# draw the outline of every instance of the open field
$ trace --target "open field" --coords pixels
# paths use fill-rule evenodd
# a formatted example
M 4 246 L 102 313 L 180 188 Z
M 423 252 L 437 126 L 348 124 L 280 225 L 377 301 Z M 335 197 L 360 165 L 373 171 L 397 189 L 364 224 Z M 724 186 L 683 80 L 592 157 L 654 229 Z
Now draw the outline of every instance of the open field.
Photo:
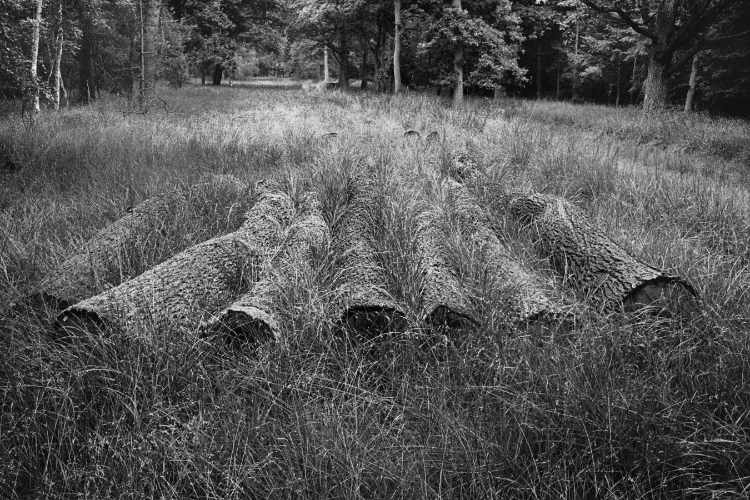
M 566 498 L 736 497 L 750 494 L 750 124 L 670 113 L 644 120 L 636 110 L 546 102 L 474 101 L 459 111 L 430 96 L 318 93 L 239 86 L 231 88 L 190 87 L 161 93 L 163 101 L 146 114 L 134 114 L 123 100 L 105 99 L 90 107 L 40 115 L 34 126 L 15 116 L 0 118 L 0 137 L 18 169 L 0 169 L 0 497 L 401 498 Z M 340 215 L 343 178 L 358 167 L 375 172 L 383 195 L 372 208 L 378 254 L 387 275 L 387 290 L 407 315 L 408 331 L 367 342 L 337 336 L 329 313 L 339 254 L 322 251 L 282 295 L 281 343 L 256 350 L 154 331 L 155 342 L 95 336 L 64 344 L 50 340 L 52 311 L 37 313 L 7 307 L 19 303 L 45 273 L 133 205 L 172 186 L 193 184 L 205 173 L 229 173 L 248 181 L 275 176 L 295 200 L 308 186 L 317 186 L 326 219 L 333 226 Z M 467 279 L 480 327 L 459 331 L 427 331 L 420 321 L 419 277 L 415 262 L 415 227 L 424 208 L 442 205 L 433 187 L 454 151 L 469 150 L 486 174 L 469 188 L 492 215 L 493 227 L 519 260 L 549 279 L 556 279 L 500 207 L 498 192 L 521 187 L 565 196 L 579 205 L 617 241 L 640 259 L 690 280 L 703 298 L 703 312 L 689 320 L 598 314 L 560 282 L 558 288 L 583 311 L 571 332 L 551 335 L 509 326 L 481 279 L 482 259 L 462 253 L 459 241 L 453 258 Z M 212 218 L 209 199 L 204 210 L 178 215 L 162 239 L 129 259 L 122 276 L 134 276 L 179 250 L 229 230 L 236 221 Z M 422 137 L 404 137 L 405 130 L 418 130 Z M 433 130 L 439 140 L 423 140 Z

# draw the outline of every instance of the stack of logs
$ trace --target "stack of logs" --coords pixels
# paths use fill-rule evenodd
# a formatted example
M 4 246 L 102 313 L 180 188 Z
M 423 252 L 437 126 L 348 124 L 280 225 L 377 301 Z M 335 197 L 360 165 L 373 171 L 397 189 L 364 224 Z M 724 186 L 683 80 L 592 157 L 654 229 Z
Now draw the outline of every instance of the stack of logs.
M 405 309 L 388 293 L 385 273 L 374 246 L 375 232 L 370 211 L 374 205 L 372 180 L 366 176 L 354 177 L 344 213 L 331 232 L 322 214 L 316 192 L 306 192 L 296 203 L 273 182 L 260 182 L 253 189 L 231 176 L 216 176 L 187 190 L 170 192 L 146 200 L 99 233 L 43 279 L 36 295 L 60 310 L 56 323 L 58 330 L 72 336 L 82 331 L 119 332 L 146 339 L 163 332 L 181 331 L 238 338 L 254 342 L 281 338 L 279 297 L 303 268 L 310 269 L 316 249 L 331 249 L 340 263 L 333 295 L 336 323 L 343 329 L 369 338 L 407 327 Z M 462 182 L 472 177 L 471 166 L 463 159 L 454 176 L 441 179 L 439 186 L 443 207 L 432 206 L 419 215 L 416 232 L 423 309 L 420 316 L 425 326 L 472 327 L 479 323 L 474 310 L 474 300 L 460 279 L 447 247 L 450 230 L 479 258 L 492 289 L 501 293 L 503 313 L 509 322 L 523 328 L 535 323 L 569 324 L 575 307 L 556 293 L 553 282 L 521 264 L 492 230 L 489 217 Z M 604 312 L 653 308 L 660 312 L 680 312 L 697 306 L 697 293 L 687 282 L 636 259 L 610 238 L 580 210 L 562 198 L 538 193 L 506 193 L 508 215 L 533 239 L 535 249 L 585 301 Z M 237 230 L 189 247 L 137 276 L 122 280 L 122 261 L 127 254 L 158 235 L 172 213 L 208 191 L 220 192 L 225 200 L 255 200 Z M 447 216 L 454 222 L 452 231 L 444 223 Z

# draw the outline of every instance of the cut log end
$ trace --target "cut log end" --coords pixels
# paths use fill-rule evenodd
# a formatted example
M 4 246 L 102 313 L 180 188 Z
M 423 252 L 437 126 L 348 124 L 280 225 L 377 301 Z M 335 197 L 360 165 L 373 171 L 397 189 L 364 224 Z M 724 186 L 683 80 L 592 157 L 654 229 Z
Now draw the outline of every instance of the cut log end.
M 623 300 L 623 304 L 625 312 L 651 311 L 659 315 L 671 316 L 676 315 L 689 315 L 697 311 L 699 306 L 698 294 L 690 284 L 679 278 L 671 276 L 661 276 L 642 283 L 628 294 Z
M 55 331 L 57 338 L 65 338 L 85 336 L 93 334 L 100 335 L 112 331 L 117 327 L 93 310 L 83 308 L 69 307 L 61 312 L 58 316 L 55 322 Z
M 215 335 L 225 337 L 228 341 L 247 342 L 257 344 L 269 341 L 279 340 L 279 330 L 276 320 L 266 312 L 254 307 L 231 308 L 223 312 L 219 318 L 211 323 L 205 330 L 205 335 Z
M 406 327 L 406 319 L 404 313 L 395 307 L 378 305 L 360 305 L 349 307 L 343 312 L 339 321 L 339 326 L 345 329 L 356 333 L 365 338 L 374 338 L 385 333 L 404 330 Z
M 456 310 L 444 305 L 439 305 L 425 315 L 424 322 L 431 327 L 446 327 L 452 329 L 466 329 L 474 327 L 478 325 L 476 320 L 466 313 Z

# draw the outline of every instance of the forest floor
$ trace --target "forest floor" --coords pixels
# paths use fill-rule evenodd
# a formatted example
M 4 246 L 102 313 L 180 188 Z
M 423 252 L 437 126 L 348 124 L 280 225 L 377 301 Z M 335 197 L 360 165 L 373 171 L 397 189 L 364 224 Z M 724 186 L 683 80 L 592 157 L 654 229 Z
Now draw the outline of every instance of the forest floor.
M 239 86 L 164 90 L 148 114 L 135 113 L 122 99 L 106 98 L 91 106 L 41 114 L 33 124 L 16 116 L 0 117 L 0 140 L 12 162 L 0 165 L 0 387 L 0 497 L 401 498 L 541 498 L 738 497 L 750 492 L 750 123 L 669 112 L 643 120 L 637 110 L 543 102 L 474 100 L 461 111 L 431 96 L 322 93 Z M 388 290 L 408 314 L 409 330 L 370 342 L 356 342 L 333 334 L 326 308 L 333 256 L 320 255 L 310 275 L 301 275 L 286 294 L 281 343 L 251 350 L 174 335 L 155 345 L 116 337 L 61 344 L 49 339 L 50 312 L 35 316 L 6 309 L 31 291 L 39 278 L 129 207 L 176 184 L 188 185 L 207 172 L 231 173 L 250 182 L 270 175 L 286 179 L 290 192 L 309 179 L 323 179 L 320 192 L 328 220 L 335 218 L 336 181 L 361 163 L 379 172 L 391 188 L 387 206 L 379 207 L 377 238 L 389 275 Z M 490 305 L 480 309 L 480 327 L 460 333 L 427 333 L 421 328 L 413 250 L 415 212 L 430 201 L 417 184 L 435 177 L 452 151 L 471 150 L 487 174 L 487 182 L 473 187 L 478 200 L 492 210 L 497 187 L 525 186 L 565 196 L 585 209 L 611 236 L 640 259 L 689 279 L 704 299 L 703 313 L 689 321 L 588 313 L 565 335 L 540 335 L 504 325 Z M 204 220 L 183 222 L 145 253 L 154 262 L 227 229 L 227 221 Z M 524 263 L 546 274 L 549 267 L 523 246 L 502 235 Z M 497 227 L 509 227 L 503 213 L 494 210 Z M 438 141 L 423 140 L 432 130 L 439 133 Z

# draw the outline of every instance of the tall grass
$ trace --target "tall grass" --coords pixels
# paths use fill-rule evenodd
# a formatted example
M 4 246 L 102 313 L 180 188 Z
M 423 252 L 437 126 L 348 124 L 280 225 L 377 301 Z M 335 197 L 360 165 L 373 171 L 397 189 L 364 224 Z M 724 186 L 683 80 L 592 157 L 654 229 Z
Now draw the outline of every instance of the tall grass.
M 476 102 L 459 111 L 425 96 L 310 94 L 297 90 L 189 88 L 163 92 L 165 105 L 144 115 L 131 113 L 125 102 L 107 98 L 88 108 L 42 114 L 32 128 L 13 117 L 0 119 L 0 137 L 22 170 L 0 173 L 0 304 L 18 303 L 39 277 L 132 204 L 173 185 L 193 182 L 204 172 L 227 172 L 251 181 L 268 175 L 286 179 L 289 192 L 318 188 L 328 222 L 335 225 L 343 201 L 342 188 L 349 172 L 364 168 L 376 172 L 381 195 L 373 209 L 380 261 L 388 271 L 390 292 L 408 313 L 409 330 L 369 342 L 346 338 L 334 330 L 330 310 L 338 256 L 323 250 L 283 296 L 283 343 L 254 350 L 177 335 L 155 346 L 124 338 L 92 336 L 64 345 L 49 340 L 50 311 L 6 310 L 0 322 L 0 497 L 402 498 L 544 498 L 739 497 L 750 492 L 750 250 L 750 200 L 741 155 L 711 145 L 748 140 L 748 124 L 670 114 L 645 122 L 633 111 L 552 103 Z M 521 185 L 564 195 L 579 203 L 624 246 L 643 259 L 691 279 L 704 298 L 704 312 L 691 321 L 584 314 L 571 333 L 544 336 L 505 325 L 491 307 L 480 307 L 482 327 L 458 332 L 427 332 L 419 320 L 419 283 L 413 237 L 418 211 L 437 202 L 430 187 L 448 156 L 458 149 L 470 149 L 487 175 L 471 189 L 492 215 L 500 237 L 528 265 L 549 276 L 549 271 L 505 218 L 498 193 Z M 184 216 L 148 258 L 154 260 L 227 229 L 231 223 Z M 467 274 L 482 272 L 457 240 L 451 242 Z M 693 145 L 682 149 L 642 145 L 657 138 L 665 143 Z M 422 131 L 421 138 L 403 137 L 406 128 Z M 422 140 L 433 129 L 441 135 L 437 142 Z

